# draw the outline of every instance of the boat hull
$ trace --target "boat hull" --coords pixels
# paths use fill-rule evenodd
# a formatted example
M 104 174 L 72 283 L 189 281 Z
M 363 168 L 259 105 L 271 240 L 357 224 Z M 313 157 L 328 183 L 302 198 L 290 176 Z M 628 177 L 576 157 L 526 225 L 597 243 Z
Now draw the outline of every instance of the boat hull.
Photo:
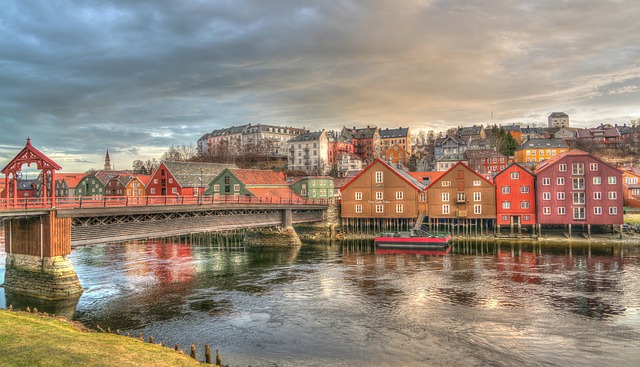
M 397 248 L 434 248 L 447 246 L 452 237 L 448 235 L 443 237 L 385 237 L 383 236 L 375 237 L 375 243 L 378 247 Z

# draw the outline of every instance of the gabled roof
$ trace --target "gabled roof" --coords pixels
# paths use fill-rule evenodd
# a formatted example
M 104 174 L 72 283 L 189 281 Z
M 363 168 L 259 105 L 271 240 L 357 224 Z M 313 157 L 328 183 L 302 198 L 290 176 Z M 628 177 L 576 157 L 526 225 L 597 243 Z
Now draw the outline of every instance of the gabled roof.
M 359 173 L 359 174 L 354 177 L 346 184 L 342 186 L 341 191 L 345 189 L 363 175 L 377 163 L 379 163 L 386 167 L 398 176 L 407 183 L 419 191 L 423 191 L 426 187 L 424 184 L 416 179 L 407 172 L 396 168 L 393 166 L 386 163 L 382 160 L 380 158 L 376 159 Z
M 409 128 L 405 128 L 399 127 L 401 128 L 392 129 L 388 129 L 388 128 L 379 130 L 379 134 L 381 139 L 398 138 L 402 137 L 406 137 L 408 136 Z
M 587 138 L 593 138 L 597 136 L 601 136 L 607 138 L 615 138 L 620 136 L 620 133 L 616 127 L 607 128 L 603 127 L 596 127 L 598 128 L 593 128 L 579 129 L 575 131 L 576 136 L 578 139 Z
M 516 149 L 516 151 L 528 149 L 541 149 L 562 148 L 569 148 L 563 138 L 553 138 L 549 139 L 543 138 L 532 138 L 524 142 L 520 147 Z
M 281 173 L 269 170 L 234 169 L 227 170 L 232 173 L 235 177 L 245 185 L 249 186 L 254 185 L 262 186 L 266 185 L 287 186 L 288 184 L 287 182 L 281 174 Z
M 549 117 L 552 118 L 569 117 L 566 113 L 562 112 L 552 112 Z
M 88 174 L 82 173 L 56 173 L 55 177 L 56 181 L 60 181 L 64 180 L 69 188 L 73 188 L 77 187 L 78 183 Z
M 288 140 L 288 142 L 308 141 L 319 140 L 324 132 L 325 131 L 321 131 L 317 132 L 310 132 L 301 134 L 292 139 Z
M 466 137 L 476 135 L 480 135 L 482 131 L 485 128 L 481 125 L 472 125 L 474 126 L 460 127 L 459 127 L 456 133 L 458 136 L 462 137 Z
M 238 168 L 235 164 L 204 163 L 198 162 L 174 162 L 168 161 L 162 163 L 175 179 L 181 187 L 198 187 L 207 184 L 221 172 L 225 168 Z M 201 178 L 203 182 L 199 182 Z M 157 169 L 154 174 L 157 172 Z
M 99 181 L 100 181 L 102 185 L 106 185 L 110 180 L 116 178 L 121 175 L 127 175 L 131 174 L 127 171 L 105 170 L 98 170 L 91 174 L 87 174 L 82 178 L 89 178 L 94 177 Z
M 439 177 L 435 180 L 431 182 L 431 184 L 426 188 L 428 189 L 433 186 L 436 182 L 438 182 L 447 174 L 455 169 L 459 166 L 461 165 L 480 178 L 488 183 L 493 186 L 495 186 L 495 184 L 474 170 L 466 164 L 463 162 L 459 162 L 455 164 L 450 168 L 450 169 L 446 171 Z
M 135 174 L 135 175 L 140 182 L 145 186 L 147 186 L 151 180 L 153 176 L 151 175 Z
M 515 165 L 517 166 L 530 175 L 535 177 L 535 174 L 528 169 L 524 166 L 517 162 L 514 162 L 510 164 L 501 171 L 496 174 L 495 173 L 494 180 L 503 173 L 507 171 L 511 166 Z
M 559 155 L 554 156 L 549 159 L 544 161 L 537 166 L 536 171 L 536 175 L 557 163 L 567 157 L 574 156 L 589 156 L 594 159 L 603 164 L 617 170 L 618 169 L 596 156 L 583 151 L 578 149 L 572 149 L 567 152 L 565 152 Z
M 375 137 L 377 131 L 379 135 L 379 130 L 376 126 L 370 127 L 365 128 L 359 128 L 361 129 L 343 127 L 343 133 L 349 136 L 353 139 L 371 139 Z

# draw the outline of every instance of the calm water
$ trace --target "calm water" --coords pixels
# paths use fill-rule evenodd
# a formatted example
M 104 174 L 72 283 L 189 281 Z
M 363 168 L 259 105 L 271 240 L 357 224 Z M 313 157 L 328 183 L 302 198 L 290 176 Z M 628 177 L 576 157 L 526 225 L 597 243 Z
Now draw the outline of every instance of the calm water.
M 478 244 L 457 245 L 450 254 L 377 254 L 368 243 L 306 245 L 297 250 L 251 249 L 226 250 L 211 244 L 137 242 L 76 248 L 71 257 L 85 291 L 80 299 L 62 304 L 42 304 L 38 307 L 70 315 L 89 326 L 98 326 L 149 336 L 170 345 L 178 343 L 186 350 L 192 341 L 201 347 L 207 342 L 222 353 L 223 363 L 235 366 L 423 366 L 427 365 L 484 366 L 568 366 L 601 365 L 634 366 L 640 365 L 640 248 L 629 246 L 541 246 Z M 0 307 L 10 304 L 24 306 L 32 301 L 3 293 L 0 287 Z M 4 278 L 4 251 L 0 258 L 0 280 Z

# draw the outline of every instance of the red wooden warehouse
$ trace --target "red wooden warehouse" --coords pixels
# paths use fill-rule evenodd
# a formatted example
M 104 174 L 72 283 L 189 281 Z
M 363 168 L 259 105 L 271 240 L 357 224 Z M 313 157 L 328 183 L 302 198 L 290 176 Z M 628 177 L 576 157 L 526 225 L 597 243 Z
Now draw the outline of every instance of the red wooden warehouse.
M 494 177 L 496 188 L 497 231 L 500 232 L 501 226 L 510 226 L 510 233 L 514 233 L 514 226 L 520 234 L 523 225 L 530 226 L 533 231 L 536 223 L 535 186 L 535 175 L 520 164 L 516 163 L 512 163 Z

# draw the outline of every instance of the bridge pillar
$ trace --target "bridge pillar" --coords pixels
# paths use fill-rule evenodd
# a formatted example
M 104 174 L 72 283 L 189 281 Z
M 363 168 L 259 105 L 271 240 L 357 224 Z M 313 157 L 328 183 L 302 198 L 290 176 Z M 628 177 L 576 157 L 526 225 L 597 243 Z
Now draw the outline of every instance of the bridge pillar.
M 54 210 L 50 214 L 37 217 L 14 218 L 5 221 L 5 248 L 7 255 L 4 287 L 11 292 L 51 300 L 64 299 L 79 296 L 83 291 L 74 268 L 67 258 L 71 251 L 71 218 L 57 218 Z
M 281 226 L 276 231 L 272 228 L 258 228 L 248 231 L 245 236 L 244 244 L 248 246 L 261 247 L 296 247 L 301 245 L 302 243 L 297 233 L 292 225 L 292 213 L 291 209 L 283 209 L 281 213 Z

